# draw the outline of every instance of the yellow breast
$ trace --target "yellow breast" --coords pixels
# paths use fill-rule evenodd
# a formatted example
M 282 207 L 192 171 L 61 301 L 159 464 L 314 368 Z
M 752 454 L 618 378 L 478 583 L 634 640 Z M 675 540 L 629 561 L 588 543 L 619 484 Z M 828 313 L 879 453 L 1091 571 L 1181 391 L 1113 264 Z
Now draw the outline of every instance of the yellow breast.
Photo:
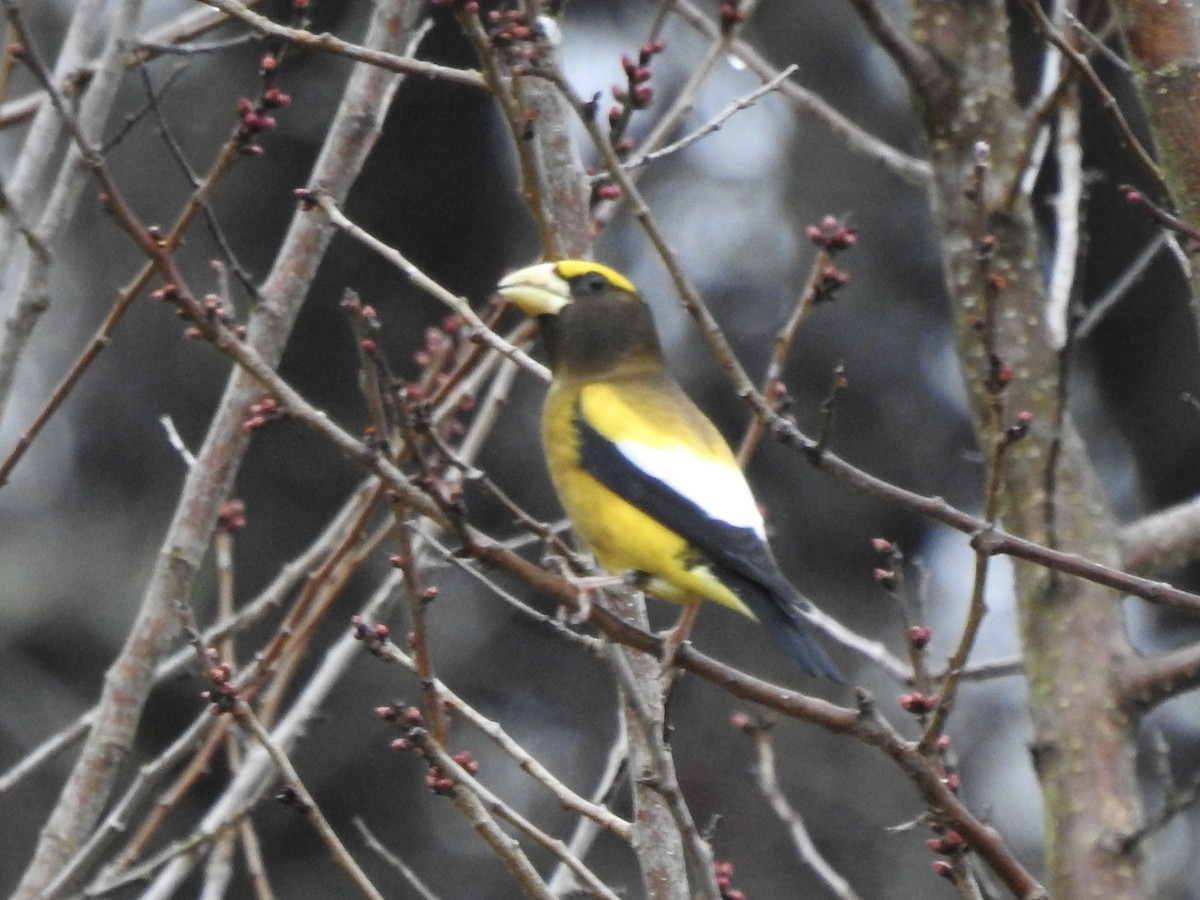
M 543 420 L 543 439 L 549 471 L 559 497 L 578 537 L 586 544 L 604 568 L 615 575 L 633 571 L 650 577 L 644 588 L 655 596 L 683 604 L 708 599 L 753 617 L 739 598 L 716 578 L 703 559 L 684 539 L 604 486 L 580 466 L 579 435 L 574 423 L 584 385 L 556 382 L 547 396 Z

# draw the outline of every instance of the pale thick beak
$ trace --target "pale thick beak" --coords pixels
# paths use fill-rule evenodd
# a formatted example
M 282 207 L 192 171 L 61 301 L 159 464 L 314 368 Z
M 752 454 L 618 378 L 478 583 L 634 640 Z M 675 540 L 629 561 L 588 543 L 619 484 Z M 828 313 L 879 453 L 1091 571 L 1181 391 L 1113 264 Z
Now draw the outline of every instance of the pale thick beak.
M 549 262 L 530 266 L 514 271 L 503 278 L 497 286 L 496 291 L 531 317 L 556 314 L 571 302 L 570 284 L 557 273 L 557 263 Z

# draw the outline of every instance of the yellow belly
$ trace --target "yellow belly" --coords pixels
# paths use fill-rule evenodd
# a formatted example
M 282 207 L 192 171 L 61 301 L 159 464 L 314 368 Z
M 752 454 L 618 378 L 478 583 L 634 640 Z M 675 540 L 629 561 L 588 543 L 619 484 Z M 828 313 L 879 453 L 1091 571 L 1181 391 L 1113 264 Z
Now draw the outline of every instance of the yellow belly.
M 560 500 L 577 536 L 585 543 L 605 569 L 614 574 L 634 572 L 650 576 L 644 588 L 655 596 L 678 603 L 691 603 L 707 599 L 754 617 L 738 597 L 716 578 L 701 555 L 682 538 L 608 489 L 579 467 L 578 441 L 570 414 L 563 414 L 562 406 L 573 407 L 574 398 L 566 393 L 552 391 L 545 410 L 543 439 L 550 474 Z

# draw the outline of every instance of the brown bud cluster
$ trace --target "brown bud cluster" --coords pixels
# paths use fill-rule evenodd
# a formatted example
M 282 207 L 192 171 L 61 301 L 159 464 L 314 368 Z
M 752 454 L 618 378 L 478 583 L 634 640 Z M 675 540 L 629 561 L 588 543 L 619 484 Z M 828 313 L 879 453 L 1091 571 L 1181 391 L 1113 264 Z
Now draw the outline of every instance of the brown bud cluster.
M 369 624 L 359 616 L 355 615 L 351 619 L 354 638 L 364 643 L 372 654 L 378 656 L 382 655 L 383 649 L 388 641 L 390 632 L 386 624 L 381 623 Z
M 1034 418 L 1033 412 L 1029 410 L 1022 410 L 1018 414 L 1014 423 L 1008 426 L 1005 430 L 1005 440 L 1009 443 L 1013 443 L 1022 439 L 1027 435 Z
M 236 102 L 236 109 L 240 121 L 235 137 L 241 153 L 248 156 L 262 156 L 265 152 L 258 140 L 260 136 L 275 129 L 278 123 L 271 113 L 289 105 L 292 100 L 291 96 L 277 86 L 268 85 L 256 101 L 242 96 Z M 263 55 L 260 61 L 260 74 L 265 83 L 271 81 L 280 67 L 279 57 L 269 51 Z
M 722 33 L 727 34 L 744 21 L 746 17 L 744 12 L 740 10 L 738 0 L 722 0 L 718 9 L 718 15 Z
M 374 711 L 377 716 L 385 721 L 399 723 L 411 729 L 421 727 L 423 723 L 423 714 L 418 707 L 398 702 L 376 707 Z
M 1005 359 L 998 354 L 993 352 L 988 354 L 988 373 L 984 385 L 991 394 L 997 395 L 1003 392 L 1011 383 L 1016 375 L 1012 366 L 1007 363 Z
M 899 700 L 900 706 L 906 711 L 915 715 L 924 715 L 936 709 L 941 699 L 936 695 L 927 695 L 917 691 L 912 692 L 900 695 Z
M 245 504 L 241 499 L 231 498 L 224 503 L 218 512 L 217 529 L 222 532 L 233 533 L 246 527 Z
M 898 585 L 898 581 L 896 573 L 892 568 L 877 567 L 872 570 L 872 575 L 873 579 L 888 591 L 894 591 Z
M 317 195 L 314 191 L 304 188 L 298 188 L 293 191 L 293 194 L 297 199 L 303 211 L 310 211 L 318 205 Z
M 263 395 L 249 407 L 247 417 L 242 421 L 241 426 L 244 431 L 250 432 L 255 431 L 270 423 L 284 418 L 286 414 L 272 395 Z
M 168 283 L 151 292 L 149 296 L 151 300 L 157 302 L 174 301 L 178 299 L 180 295 L 177 286 L 172 283 Z
M 732 886 L 734 867 L 733 863 L 727 860 L 713 860 L 713 869 L 718 889 L 722 900 L 745 900 L 746 896 L 742 891 Z
M 464 770 L 473 775 L 478 773 L 480 766 L 478 762 L 474 760 L 470 751 L 461 751 L 453 756 L 454 761 L 460 765 Z
M 809 225 L 806 229 L 806 235 L 810 241 L 820 248 L 832 254 L 849 249 L 857 244 L 857 235 L 855 231 L 833 216 L 825 216 L 819 225 Z
M 238 338 L 243 338 L 247 335 L 245 326 L 237 322 L 234 312 L 222 298 L 215 294 L 208 294 L 199 302 L 199 315 L 203 322 L 212 325 L 218 325 L 233 331 Z M 185 329 L 184 336 L 193 339 L 198 339 L 205 336 L 204 330 L 196 324 Z M 181 311 L 181 315 L 190 316 L 195 322 L 195 316 L 186 309 Z
M 504 55 L 514 75 L 518 76 L 527 74 L 534 69 L 541 60 L 542 52 L 538 44 L 539 32 L 536 25 L 523 10 L 511 9 L 507 10 L 491 10 L 487 16 L 487 29 L 494 46 Z
M 446 795 L 451 793 L 455 785 L 455 781 L 444 773 L 437 766 L 431 768 L 425 777 L 425 782 L 427 786 L 433 793 L 441 795 Z
M 882 558 L 872 571 L 872 578 L 886 590 L 890 592 L 896 592 L 900 586 L 900 572 L 903 562 L 903 554 L 898 545 L 884 537 L 878 536 L 870 540 L 872 550 Z
M 606 178 L 602 178 L 593 182 L 591 190 L 591 200 L 592 204 L 602 201 L 619 199 L 623 193 L 622 188 L 614 182 Z
M 609 89 L 616 104 L 610 108 L 608 113 L 609 139 L 618 156 L 624 158 L 634 149 L 634 142 L 626 133 L 633 112 L 648 108 L 653 101 L 654 91 L 649 84 L 651 77 L 650 62 L 665 49 L 666 43 L 661 38 L 646 42 L 642 45 L 635 59 L 626 54 L 621 57 L 621 64 L 625 77 L 625 84 L 615 84 Z M 602 181 L 593 186 L 593 200 L 615 199 L 620 196 L 620 188 L 606 181 Z M 598 106 L 599 97 L 593 103 Z
M 851 278 L 850 274 L 832 263 L 830 263 L 821 269 L 818 282 L 815 287 L 816 300 L 819 302 L 833 299 L 836 292 L 850 282 Z
M 833 299 L 836 292 L 850 282 L 851 275 L 832 261 L 837 254 L 854 246 L 857 242 L 857 236 L 855 231 L 833 216 L 827 216 L 817 225 L 811 225 L 805 230 L 809 240 L 828 255 L 829 260 L 821 269 L 814 285 L 815 299 L 819 302 Z
M 873 550 L 881 555 L 890 556 L 895 550 L 895 545 L 890 541 L 882 537 L 876 537 L 871 539 L 871 545 Z
M 912 625 L 907 630 L 907 636 L 910 644 L 914 649 L 919 651 L 924 649 L 930 641 L 932 636 L 932 629 L 927 625 Z
M 232 711 L 238 697 L 238 689 L 232 680 L 232 668 L 228 663 L 221 661 L 216 650 L 210 647 L 203 652 L 209 663 L 205 674 L 213 688 L 200 693 L 202 698 L 211 705 L 210 709 L 214 715 Z
M 966 843 L 958 832 L 952 829 L 948 829 L 941 836 L 928 839 L 926 843 L 933 852 L 943 855 L 954 855 L 963 851 L 966 847 Z

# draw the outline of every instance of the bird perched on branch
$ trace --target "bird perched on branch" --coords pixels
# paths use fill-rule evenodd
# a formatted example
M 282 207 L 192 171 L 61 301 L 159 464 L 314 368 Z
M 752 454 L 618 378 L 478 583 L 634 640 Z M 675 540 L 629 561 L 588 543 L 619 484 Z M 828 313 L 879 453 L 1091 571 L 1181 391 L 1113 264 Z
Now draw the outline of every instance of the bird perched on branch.
M 605 569 L 614 574 L 631 573 L 637 585 L 652 595 L 685 605 L 674 644 L 686 638 L 701 600 L 710 600 L 758 620 L 803 671 L 841 681 L 841 672 L 806 630 L 801 611 L 812 607 L 782 576 L 767 544 L 762 516 L 728 443 L 667 371 L 650 310 L 629 280 L 611 268 L 580 259 L 532 265 L 509 274 L 498 284 L 498 293 L 538 321 L 553 377 L 543 414 L 543 445 L 552 481 L 574 529 Z

